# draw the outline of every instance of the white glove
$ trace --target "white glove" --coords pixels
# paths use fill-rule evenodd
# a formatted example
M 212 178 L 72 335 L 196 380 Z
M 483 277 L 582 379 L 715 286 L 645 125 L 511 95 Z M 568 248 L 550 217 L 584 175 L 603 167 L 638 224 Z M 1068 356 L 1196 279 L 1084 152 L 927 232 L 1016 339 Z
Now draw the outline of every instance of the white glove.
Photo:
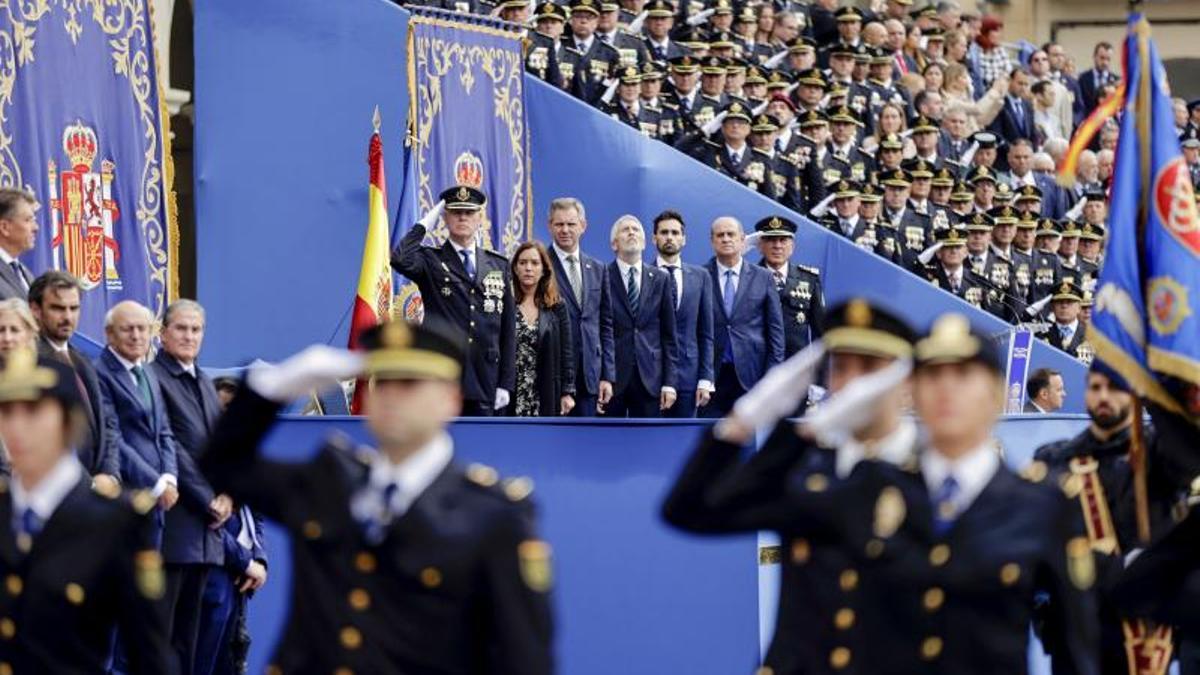
M 772 369 L 748 392 L 736 401 L 732 412 L 745 426 L 757 429 L 770 425 L 785 417 L 794 413 L 807 394 L 809 386 L 813 381 L 825 351 L 822 341 L 818 340 Z
M 828 211 L 830 206 L 836 197 L 836 192 L 831 192 L 820 202 L 809 211 L 811 215 L 817 218 L 823 217 Z
M 709 17 L 715 13 L 715 8 L 709 8 L 687 18 L 686 23 L 687 25 L 692 27 L 701 25 L 705 23 Z
M 510 401 L 510 393 L 505 389 L 501 388 L 497 388 L 495 398 L 494 410 L 500 410 L 506 407 Z
M 787 57 L 789 53 L 789 49 L 785 49 L 771 56 L 764 64 L 764 68 L 773 69 L 779 66 Z
M 354 378 L 362 373 L 364 366 L 364 357 L 362 353 L 334 348 L 324 345 L 313 345 L 277 365 L 264 365 L 251 368 L 246 379 L 247 386 L 264 398 L 280 403 L 286 403 L 316 390 L 340 384 L 341 380 Z
M 418 221 L 418 224 L 424 227 L 427 231 L 434 227 L 438 222 L 445 207 L 445 200 L 440 200 L 431 211 Z
M 633 35 L 637 35 L 641 32 L 644 22 L 648 17 L 648 10 L 645 10 L 635 17 L 626 28 L 627 32 Z
M 724 111 L 718 114 L 701 128 L 702 133 L 708 136 L 713 134 L 720 129 L 723 122 L 728 113 Z
M 616 78 L 612 78 L 609 80 L 605 81 L 607 88 L 601 98 L 601 101 L 606 104 L 610 104 L 615 94 L 620 80 Z
M 755 117 L 765 112 L 771 100 L 766 100 L 753 108 L 752 113 Z
M 1084 199 L 1080 199 L 1070 210 L 1065 213 L 1065 218 L 1071 220 L 1077 219 L 1082 215 L 1083 209 L 1087 201 Z
M 929 265 L 935 255 L 943 246 L 943 242 L 937 242 L 920 253 L 917 260 L 923 265 Z
M 876 409 L 883 396 L 891 391 L 911 373 L 912 363 L 910 359 L 900 359 L 891 365 L 870 375 L 855 379 L 837 394 L 827 399 L 816 409 L 805 416 L 802 422 L 825 447 L 837 447 L 847 441 L 854 433 L 870 423 L 877 413 Z
M 979 143 L 976 141 L 964 152 L 959 161 L 960 166 L 967 167 L 971 164 L 972 160 L 979 148 Z
M 1053 295 L 1047 295 L 1047 296 L 1028 306 L 1025 311 L 1029 316 L 1036 316 L 1041 313 L 1046 306 L 1052 299 Z
M 742 251 L 743 255 L 753 250 L 761 239 L 763 234 L 762 232 L 755 231 L 745 236 Z

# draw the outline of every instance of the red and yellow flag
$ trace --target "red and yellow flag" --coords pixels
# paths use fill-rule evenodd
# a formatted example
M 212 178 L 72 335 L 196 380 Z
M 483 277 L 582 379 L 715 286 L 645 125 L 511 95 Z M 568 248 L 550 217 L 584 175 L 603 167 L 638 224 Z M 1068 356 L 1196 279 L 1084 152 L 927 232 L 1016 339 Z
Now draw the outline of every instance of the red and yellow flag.
M 386 187 L 379 113 L 377 108 L 374 117 L 374 130 L 369 143 L 368 161 L 370 180 L 368 192 L 369 206 L 368 224 L 359 279 L 353 308 L 349 339 L 349 348 L 358 349 L 361 334 L 389 318 L 392 310 L 392 276 L 389 259 L 389 227 L 386 206 Z M 350 409 L 353 414 L 359 414 L 363 389 L 365 382 L 359 381 Z
M 1107 121 L 1115 115 L 1125 101 L 1125 85 L 1122 81 L 1113 95 L 1097 106 L 1093 112 L 1082 122 L 1073 135 L 1068 150 L 1064 156 L 1059 169 L 1057 179 L 1058 184 L 1064 187 L 1070 187 L 1076 184 L 1076 172 L 1080 154 L 1089 147 L 1093 139 Z

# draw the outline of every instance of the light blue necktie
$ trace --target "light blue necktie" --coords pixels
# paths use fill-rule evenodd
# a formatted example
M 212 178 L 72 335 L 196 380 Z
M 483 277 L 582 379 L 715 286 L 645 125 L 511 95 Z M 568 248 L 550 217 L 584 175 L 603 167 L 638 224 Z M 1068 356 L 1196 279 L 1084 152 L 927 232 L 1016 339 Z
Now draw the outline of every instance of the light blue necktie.
M 934 533 L 940 537 L 945 535 L 950 529 L 957 517 L 957 505 L 956 500 L 961 492 L 961 488 L 953 475 L 948 475 L 933 496 L 934 516 Z
M 726 270 L 725 275 L 726 279 L 723 291 L 723 303 L 727 317 L 732 315 L 734 304 L 734 300 L 736 292 L 734 281 L 735 272 L 732 270 Z
M 468 276 L 473 280 L 476 278 L 476 270 L 472 255 L 470 250 L 464 249 L 460 253 L 463 259 L 464 267 Z

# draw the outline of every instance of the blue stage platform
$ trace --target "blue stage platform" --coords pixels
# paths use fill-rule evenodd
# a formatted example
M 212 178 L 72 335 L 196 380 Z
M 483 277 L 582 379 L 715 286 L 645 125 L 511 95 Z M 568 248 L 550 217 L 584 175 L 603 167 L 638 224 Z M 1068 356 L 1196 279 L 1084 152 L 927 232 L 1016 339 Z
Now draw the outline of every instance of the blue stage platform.
M 524 475 L 533 478 L 543 534 L 555 552 L 556 649 L 562 675 L 657 675 L 663 673 L 730 675 L 754 672 L 762 639 L 769 638 L 774 612 L 775 568 L 758 566 L 758 540 L 753 536 L 705 539 L 682 535 L 666 527 L 658 517 L 661 501 L 705 425 L 696 421 L 602 421 L 574 420 L 527 421 L 463 419 L 452 428 L 459 460 L 489 463 L 506 476 Z M 250 672 L 262 672 L 286 610 L 290 571 L 284 534 L 272 526 L 269 532 L 270 582 L 251 603 L 250 621 L 254 642 Z M 325 435 L 335 430 L 365 440 L 364 424 L 353 418 L 286 417 L 267 440 L 267 453 L 274 458 L 300 461 L 311 454 Z M 1002 422 L 997 433 L 1012 467 L 1025 464 L 1038 444 L 1076 434 L 1083 420 L 1069 416 L 1017 416 Z

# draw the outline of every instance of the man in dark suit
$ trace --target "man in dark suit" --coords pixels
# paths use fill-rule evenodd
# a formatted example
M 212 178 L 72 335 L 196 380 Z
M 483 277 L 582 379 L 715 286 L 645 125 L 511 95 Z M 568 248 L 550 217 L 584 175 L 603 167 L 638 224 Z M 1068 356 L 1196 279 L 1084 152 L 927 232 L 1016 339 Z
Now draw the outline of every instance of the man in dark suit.
M 38 225 L 35 213 L 39 203 L 32 193 L 21 189 L 5 187 L 0 189 L 0 300 L 11 298 L 26 298 L 33 276 L 28 267 L 18 259 L 20 255 L 34 248 L 38 229 Z
M 1048 330 L 1037 335 L 1041 339 L 1074 357 L 1079 356 L 1079 348 L 1085 341 L 1085 326 L 1079 321 L 1082 299 L 1082 293 L 1077 286 L 1068 281 L 1063 281 L 1050 299 L 1054 321 Z
M 482 211 L 487 199 L 483 192 L 469 186 L 455 186 L 441 192 L 447 238 L 439 248 L 422 245 L 428 229 L 436 224 L 437 208 L 409 230 L 392 254 L 391 265 L 399 273 L 414 281 L 421 291 L 426 315 L 436 317 L 456 327 L 468 338 L 468 362 L 464 379 L 464 397 L 463 414 L 467 416 L 490 416 L 507 406 L 515 385 L 515 310 L 510 266 L 503 255 L 477 246 L 477 235 L 482 222 Z
M 118 420 L 122 483 L 128 488 L 149 490 L 158 501 L 159 510 L 156 514 L 158 536 L 161 540 L 164 513 L 174 507 L 179 498 L 178 482 L 179 468 L 175 443 L 166 406 L 157 380 L 147 367 L 145 361 L 149 351 L 153 315 L 147 308 L 133 301 L 122 301 L 109 310 L 105 320 L 108 344 L 95 363 L 102 392 L 112 404 Z
M 989 125 L 989 129 L 996 134 L 1004 141 L 1010 143 L 1019 138 L 1035 139 L 1037 134 L 1033 108 L 1030 96 L 1030 76 L 1027 71 L 1017 67 L 1011 73 L 1008 92 L 1001 111 L 994 121 Z
M 73 370 L 59 361 L 37 357 L 31 349 L 11 352 L 0 375 L 0 428 L 10 448 L 20 448 L 12 454 L 12 481 L 0 481 L 0 575 L 4 576 L 6 593 L 0 594 L 0 670 L 11 673 L 106 673 L 114 629 L 119 627 L 129 653 L 128 674 L 143 675 L 172 672 L 162 625 L 163 572 L 146 515 L 155 500 L 144 493 L 130 501 L 113 492 L 98 493 L 92 489 L 92 480 L 72 452 L 72 437 L 82 432 L 83 406 Z
M 62 271 L 51 270 L 35 279 L 29 289 L 28 300 L 31 311 L 39 325 L 38 354 L 44 357 L 57 359 L 73 369 L 87 416 L 88 426 L 87 433 L 76 449 L 78 457 L 98 488 L 107 492 L 119 489 L 120 464 L 119 431 L 116 414 L 109 401 L 102 393 L 97 373 L 89 360 L 69 343 L 77 328 L 80 313 L 82 288 L 76 278 Z
M 678 356 L 672 282 L 666 273 L 642 262 L 645 245 L 644 228 L 634 216 L 620 217 L 613 225 L 610 240 L 617 257 L 607 268 L 607 280 L 613 303 L 613 329 L 616 376 L 612 400 L 604 408 L 604 414 L 614 417 L 658 417 L 676 403 L 677 366 Z
M 1066 395 L 1063 379 L 1061 373 L 1049 368 L 1041 368 L 1034 371 L 1027 381 L 1026 388 L 1027 399 L 1022 412 L 1032 414 L 1050 413 L 1061 409 Z
M 574 350 L 576 357 L 576 407 L 571 411 L 572 416 L 591 417 L 597 415 L 597 407 L 608 403 L 612 395 L 612 382 L 615 377 L 612 307 L 604 264 L 582 252 L 580 240 L 587 227 L 586 214 L 583 204 L 576 199 L 567 197 L 553 200 L 550 206 L 548 227 L 553 241 L 551 258 L 555 276 L 563 292 L 573 328 Z
M 706 263 L 715 292 L 714 331 L 714 371 L 717 375 L 716 391 L 707 405 L 700 410 L 703 417 L 719 417 L 727 413 L 735 401 L 755 384 L 770 368 L 783 360 L 785 339 L 779 297 L 770 274 L 762 268 L 748 263 L 742 258 L 745 236 L 741 223 L 734 217 L 718 217 L 711 226 L 711 241 L 715 256 Z
M 654 238 L 657 251 L 656 266 L 666 271 L 672 281 L 678 350 L 677 381 L 678 396 L 675 405 L 666 411 L 666 417 L 681 418 L 695 417 L 698 406 L 706 406 L 714 389 L 713 328 L 714 315 L 711 279 L 707 269 L 702 266 L 685 263 L 681 260 L 681 251 L 686 244 L 685 223 L 681 214 L 668 210 L 657 215 L 654 222 Z
M 203 341 L 205 325 L 203 308 L 196 302 L 184 299 L 171 303 L 163 315 L 162 349 L 148 367 L 160 385 L 176 444 L 179 473 L 180 504 L 166 514 L 162 549 L 166 570 L 166 602 L 168 614 L 168 634 L 177 657 L 181 675 L 192 673 L 201 657 L 197 647 L 212 640 L 201 636 L 207 632 L 222 632 L 224 624 L 206 625 L 203 621 L 203 598 L 209 573 L 218 573 L 224 562 L 225 544 L 221 527 L 232 514 L 233 504 L 228 495 L 216 495 L 194 464 L 204 450 L 221 410 L 216 390 L 211 380 L 199 367 L 196 361 Z
M 1114 84 L 1119 81 L 1119 77 L 1111 71 L 1111 64 L 1113 53 L 1113 47 L 1109 42 L 1101 41 L 1096 44 L 1093 51 L 1093 68 L 1084 71 L 1079 77 L 1078 82 L 1083 104 L 1083 117 L 1090 115 L 1100 102 L 1101 93 L 1104 86 Z
M 269 669 L 280 674 L 349 671 L 362 673 L 437 672 L 459 675 L 502 673 L 549 675 L 553 670 L 549 593 L 552 583 L 549 546 L 536 537 L 529 479 L 501 480 L 494 469 L 477 464 L 465 468 L 454 461 L 454 442 L 444 429 L 459 412 L 465 346 L 458 330 L 428 315 L 423 325 L 411 327 L 396 320 L 363 335 L 364 354 L 316 346 L 276 366 L 251 370 L 244 386 L 219 422 L 201 463 L 214 488 L 250 505 L 286 528 L 291 535 L 292 580 L 290 615 Z M 340 437 L 331 437 L 311 460 L 300 464 L 268 461 L 257 451 L 284 402 L 352 377 L 372 380 L 364 402 L 367 429 L 380 448 L 354 447 Z

